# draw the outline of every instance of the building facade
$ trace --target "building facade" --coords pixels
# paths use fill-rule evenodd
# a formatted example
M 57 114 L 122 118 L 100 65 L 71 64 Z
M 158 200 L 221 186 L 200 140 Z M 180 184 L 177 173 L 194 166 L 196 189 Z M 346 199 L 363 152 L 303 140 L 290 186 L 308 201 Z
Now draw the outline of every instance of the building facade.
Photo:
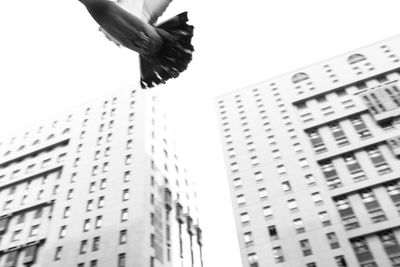
M 377 267 L 400 266 L 400 60 L 400 35 L 377 43 L 224 95 L 216 99 L 220 130 L 243 264 L 252 267 L 314 267 L 318 266 L 331 267 Z
M 147 91 L 126 88 L 62 114 L 45 122 L 31 126 L 16 134 L 2 138 L 0 144 L 0 266 L 9 267 L 29 266 L 34 267 L 72 266 L 81 267 L 121 267 L 202 266 L 201 251 L 201 230 L 198 224 L 196 198 L 193 182 L 184 167 L 165 115 L 157 98 Z

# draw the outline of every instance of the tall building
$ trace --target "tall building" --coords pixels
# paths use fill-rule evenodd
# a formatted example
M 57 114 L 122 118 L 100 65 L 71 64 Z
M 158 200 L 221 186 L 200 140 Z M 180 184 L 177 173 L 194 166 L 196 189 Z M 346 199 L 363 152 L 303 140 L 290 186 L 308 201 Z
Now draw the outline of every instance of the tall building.
M 147 91 L 127 88 L 25 129 L 14 135 L 0 139 L 0 266 L 7 267 L 29 266 L 34 267 L 72 266 L 79 267 L 121 267 L 202 266 L 201 253 L 201 231 L 198 222 L 194 184 L 183 165 L 166 117 L 157 98 Z
M 400 266 L 400 75 L 400 35 L 377 43 L 218 97 L 216 103 L 226 165 L 242 258 L 243 266 L 258 267 L 314 267 L 318 266 L 331 267 L 377 267 Z

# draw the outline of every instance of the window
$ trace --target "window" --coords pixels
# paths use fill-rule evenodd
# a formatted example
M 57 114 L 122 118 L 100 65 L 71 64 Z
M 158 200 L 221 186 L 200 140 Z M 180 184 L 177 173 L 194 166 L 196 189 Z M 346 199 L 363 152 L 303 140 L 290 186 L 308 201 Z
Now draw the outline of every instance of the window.
M 304 224 L 301 218 L 298 218 L 293 220 L 294 227 L 296 231 L 296 233 L 301 233 L 305 232 L 305 229 Z
M 311 174 L 307 174 L 306 176 L 305 174 L 306 183 L 309 185 L 314 185 L 315 183 L 315 179 L 313 175 Z
M 96 219 L 95 224 L 95 228 L 97 229 L 101 228 L 102 224 L 102 216 L 97 216 Z
M 87 203 L 87 207 L 86 211 L 88 211 L 88 212 L 93 210 L 93 200 L 91 199 L 92 200 L 88 200 Z
M 102 171 L 104 172 L 108 172 L 109 168 L 109 166 L 108 162 L 106 162 L 103 164 L 103 168 Z
M 323 204 L 322 198 L 319 192 L 316 192 L 312 193 L 312 198 L 314 203 L 317 204 Z
M 30 230 L 30 237 L 36 236 L 38 234 L 39 230 L 39 225 L 33 225 Z
M 18 217 L 17 224 L 20 224 L 24 222 L 25 220 L 25 213 L 21 213 Z
M 59 233 L 59 237 L 60 239 L 65 237 L 66 233 L 66 226 L 64 225 L 65 226 L 61 226 Z
M 37 200 L 41 200 L 43 196 L 44 192 L 43 190 L 39 190 L 38 194 L 37 195 Z
M 238 188 L 242 186 L 242 182 L 240 178 L 236 178 L 233 180 L 233 184 L 235 188 Z
M 282 174 L 286 173 L 286 169 L 285 169 L 284 165 L 278 165 L 277 168 L 278 174 Z
M 266 206 L 264 207 L 263 208 L 263 213 L 266 218 L 272 217 L 272 210 L 270 206 Z
M 263 177 L 261 172 L 259 171 L 254 173 L 255 179 L 256 181 L 260 181 L 263 180 Z
M 61 259 L 62 246 L 60 246 L 56 248 L 54 256 L 54 261 L 57 261 Z
M 248 232 L 244 233 L 244 242 L 247 244 L 245 245 L 249 245 L 253 243 L 253 239 L 252 234 L 251 232 Z
M 276 263 L 284 262 L 284 258 L 282 249 L 279 245 L 278 247 L 274 247 L 273 250 L 273 256 L 274 258 Z
M 73 194 L 73 189 L 69 189 L 67 195 L 67 200 L 71 199 Z
M 129 182 L 131 178 L 131 176 L 130 171 L 126 171 L 124 175 L 124 180 L 122 181 L 126 182 Z
M 57 163 L 58 162 L 63 162 L 65 160 L 66 154 L 67 153 L 63 153 L 64 154 L 60 154 L 58 157 Z
M 14 231 L 12 236 L 12 240 L 10 241 L 17 241 L 19 240 L 21 236 L 22 230 L 16 230 L 18 231 Z
M 90 267 L 97 267 L 97 260 L 91 260 L 90 263 Z
M 40 207 L 41 208 L 37 208 L 35 211 L 34 215 L 34 219 L 37 219 L 41 217 L 42 215 L 42 211 L 44 210 Z
M 275 240 L 279 239 L 278 233 L 276 228 L 275 225 L 270 225 L 272 226 L 268 226 L 268 232 L 271 239 L 271 240 Z
M 83 227 L 83 232 L 85 232 L 89 231 L 90 227 L 90 219 L 85 219 Z
M 122 201 L 127 201 L 129 198 L 129 189 L 124 189 L 122 195 Z
M 275 159 L 277 159 L 281 157 L 281 155 L 278 149 L 274 150 L 272 150 L 272 157 Z
M 309 167 L 309 164 L 307 160 L 305 159 L 307 158 L 300 158 L 299 161 L 299 163 L 302 168 L 306 168 Z
M 104 206 L 104 196 L 100 196 L 102 197 L 99 197 L 98 202 L 98 208 L 103 208 Z
M 68 218 L 70 215 L 70 207 L 68 206 L 66 207 L 65 207 L 63 215 L 63 218 Z
M 389 230 L 389 231 L 382 232 L 378 234 L 379 237 L 383 246 L 388 249 L 390 249 L 390 247 L 397 247 L 397 249 L 399 245 L 393 232 Z
M 92 176 L 96 176 L 98 173 L 98 166 L 96 165 L 92 167 Z M 99 151 L 98 151 L 99 153 L 101 152 Z
M 118 267 L 126 267 L 126 258 L 125 253 L 122 253 L 118 255 Z
M 308 256 L 312 254 L 311 246 L 309 240 L 307 239 L 306 239 L 299 241 L 300 245 L 300 246 L 304 256 Z
M 125 165 L 130 165 L 132 162 L 132 156 L 130 155 L 126 155 L 125 160 Z
M 328 240 L 329 246 L 330 244 L 331 249 L 335 249 L 340 247 L 336 234 L 333 232 L 331 232 L 326 234 Z
M 95 190 L 95 182 L 91 182 L 89 186 L 89 193 L 93 193 Z
M 240 214 L 240 220 L 242 224 L 245 224 L 249 222 L 250 220 L 249 214 L 246 212 L 244 212 Z
M 336 256 L 334 257 L 337 267 L 346 267 L 348 266 L 343 255 L 338 255 L 340 256 Z
M 259 190 L 258 188 L 259 196 L 261 199 L 264 199 L 268 197 L 268 194 L 266 188 L 260 188 Z
M 87 251 L 87 242 L 88 244 L 87 240 L 82 240 L 80 246 L 80 254 L 85 254 Z
M 281 183 L 283 191 L 286 192 L 291 191 L 291 186 L 289 181 L 285 181 Z
M 127 230 L 121 230 L 120 233 L 119 238 L 119 242 L 120 246 L 122 244 L 126 244 L 127 242 Z
M 323 226 L 327 226 L 331 225 L 331 223 L 329 215 L 327 212 L 328 211 L 322 211 L 318 213 L 319 218 Z
M 127 221 L 128 217 L 128 209 L 123 209 L 121 212 L 121 222 Z
M 256 267 L 260 266 L 258 264 L 258 259 L 256 253 L 251 253 L 247 255 L 249 256 L 248 257 L 249 267 Z
M 288 206 L 291 211 L 294 211 L 298 209 L 298 207 L 295 199 L 291 199 L 287 201 Z
M 314 262 L 310 262 L 312 263 L 308 263 L 307 262 L 306 267 L 317 267 L 316 263 Z
M 101 180 L 100 185 L 100 190 L 104 190 L 107 186 L 107 181 L 105 178 Z
M 240 205 L 244 205 L 246 201 L 244 195 L 242 194 L 238 195 L 237 196 L 237 204 Z
M 92 247 L 92 251 L 96 251 L 99 250 L 100 244 L 100 237 L 98 236 L 96 237 L 94 237 L 93 240 Z

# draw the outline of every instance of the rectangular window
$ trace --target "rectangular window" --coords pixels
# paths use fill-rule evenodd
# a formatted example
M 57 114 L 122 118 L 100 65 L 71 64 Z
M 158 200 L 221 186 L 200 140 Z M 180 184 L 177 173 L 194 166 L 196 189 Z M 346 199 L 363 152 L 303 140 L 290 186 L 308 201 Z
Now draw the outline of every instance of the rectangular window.
M 315 192 L 311 194 L 313 201 L 316 205 L 324 204 L 323 203 L 323 201 L 320 193 L 319 192 Z
M 246 201 L 244 195 L 242 194 L 238 195 L 237 196 L 237 204 L 240 205 L 244 205 Z
M 291 199 L 287 201 L 288 206 L 289 210 L 294 211 L 298 210 L 298 207 L 295 199 Z
M 82 240 L 80 246 L 80 254 L 85 254 L 87 251 L 87 242 L 88 244 L 87 240 Z
M 252 244 L 253 243 L 253 239 L 252 234 L 251 232 L 247 232 L 245 233 L 244 234 L 244 241 L 247 246 Z
M 92 247 L 92 251 L 98 251 L 100 246 L 100 237 L 98 236 L 93 238 Z
M 307 256 L 312 255 L 312 252 L 310 243 L 308 239 L 306 239 L 299 241 L 300 245 L 300 246 L 304 256 Z
M 18 231 L 14 231 L 12 236 L 12 240 L 10 241 L 17 241 L 19 240 L 21 236 L 22 230 L 16 230 Z
M 276 263 L 279 263 L 284 262 L 284 257 L 282 249 L 279 245 L 278 247 L 274 247 L 273 250 L 273 256 Z
M 328 242 L 331 248 L 331 249 L 335 249 L 340 247 L 336 234 L 333 232 L 331 232 L 326 234 Z
M 263 213 L 266 218 L 268 218 L 272 217 L 272 210 L 270 206 L 267 206 L 263 207 Z
M 131 178 L 131 174 L 130 171 L 126 171 L 124 175 L 124 180 L 122 181 L 126 182 L 129 182 Z
M 247 255 L 249 256 L 248 257 L 249 267 L 256 267 L 260 266 L 258 264 L 258 259 L 256 253 L 251 253 Z
M 98 202 L 98 208 L 103 208 L 104 206 L 104 196 L 100 196 L 102 197 L 99 197 Z
M 127 221 L 128 217 L 128 209 L 123 209 L 121 212 L 121 222 Z
M 102 216 L 97 216 L 96 219 L 95 224 L 95 228 L 97 229 L 101 228 L 102 224 Z
M 85 219 L 83 227 L 83 232 L 86 232 L 90 230 L 90 219 Z
M 305 229 L 303 221 L 301 218 L 298 218 L 293 220 L 294 227 L 296 231 L 296 233 L 304 233 L 305 231 Z
M 61 259 L 62 246 L 60 246 L 56 248 L 54 256 L 54 261 L 57 261 Z
M 66 226 L 64 225 L 65 226 L 61 226 L 59 233 L 59 239 L 61 239 L 65 237 L 66 233 Z
M 279 239 L 278 233 L 276 228 L 275 225 L 270 225 L 272 226 L 268 226 L 268 232 L 271 239 L 271 240 L 275 240 Z
M 247 212 L 244 212 L 240 214 L 240 220 L 242 224 L 245 224 L 249 222 L 250 220 L 249 216 Z
M 259 190 L 258 188 L 259 196 L 261 199 L 264 199 L 268 197 L 268 194 L 266 188 L 260 188 Z
M 122 253 L 118 255 L 118 267 L 126 267 L 126 257 L 125 253 Z
M 119 238 L 119 242 L 120 246 L 122 244 L 126 244 L 127 242 L 127 230 L 121 230 L 120 233 Z
M 33 225 L 31 228 L 29 236 L 32 237 L 38 235 L 39 231 L 39 225 Z

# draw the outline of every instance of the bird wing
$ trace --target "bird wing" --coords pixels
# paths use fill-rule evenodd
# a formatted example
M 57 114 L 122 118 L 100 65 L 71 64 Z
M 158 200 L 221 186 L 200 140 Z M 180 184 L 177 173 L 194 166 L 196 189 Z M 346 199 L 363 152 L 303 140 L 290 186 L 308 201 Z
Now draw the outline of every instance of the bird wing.
M 164 12 L 168 6 L 173 0 L 118 0 L 117 2 L 123 7 L 135 15 L 141 18 L 150 24 L 154 24 L 157 20 Z

